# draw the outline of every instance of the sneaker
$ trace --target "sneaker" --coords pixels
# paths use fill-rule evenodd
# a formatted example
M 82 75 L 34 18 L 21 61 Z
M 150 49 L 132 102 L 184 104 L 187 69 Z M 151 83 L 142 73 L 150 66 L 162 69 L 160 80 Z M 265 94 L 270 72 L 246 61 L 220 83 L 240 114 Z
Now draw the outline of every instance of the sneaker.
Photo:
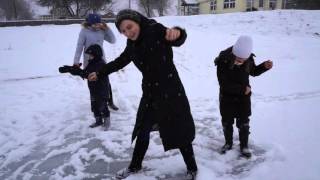
M 197 171 L 188 170 L 187 172 L 186 179 L 190 180 L 194 180 L 195 179 L 197 175 Z
M 99 122 L 96 122 L 92 124 L 88 127 L 93 128 L 103 125 L 102 124 L 104 123 L 101 121 L 97 121 Z
M 138 169 L 135 169 L 125 168 L 123 169 L 122 169 L 116 173 L 116 178 L 119 179 L 124 179 L 133 174 L 134 174 L 138 173 L 141 169 L 142 168 Z
M 103 123 L 104 129 L 106 131 L 109 129 L 110 125 L 110 117 L 105 117 L 104 119 L 103 117 L 104 125 Z
M 224 154 L 228 151 L 232 149 L 232 144 L 228 144 L 226 143 L 220 150 L 220 154 Z
M 109 103 L 108 105 L 111 109 L 116 111 L 120 109 L 115 105 L 113 103 Z
M 251 156 L 252 155 L 250 150 L 248 149 L 250 148 L 242 148 L 241 151 L 241 155 L 245 157 L 250 158 Z

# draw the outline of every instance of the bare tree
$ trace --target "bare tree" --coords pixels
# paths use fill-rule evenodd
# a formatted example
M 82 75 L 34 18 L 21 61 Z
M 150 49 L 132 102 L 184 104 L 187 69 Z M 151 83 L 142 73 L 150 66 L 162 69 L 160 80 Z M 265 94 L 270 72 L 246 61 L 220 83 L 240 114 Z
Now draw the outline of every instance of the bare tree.
M 42 6 L 45 6 L 51 8 L 51 12 L 52 14 L 56 14 L 60 16 L 81 17 L 85 16 L 90 12 L 95 12 L 99 11 L 104 10 L 107 4 L 111 3 L 111 0 L 37 0 L 38 4 Z
M 155 3 L 155 9 L 157 9 L 159 14 L 159 16 L 163 16 L 166 11 L 170 5 L 170 1 L 168 0 L 158 0 L 157 3 L 156 5 Z
M 4 16 L 6 20 L 10 20 L 25 19 L 32 19 L 33 14 L 32 13 L 29 4 L 23 0 L 1 0 L 0 3 L 0 9 L 2 9 L 2 16 Z
M 139 0 L 139 4 L 140 8 L 144 11 L 147 16 L 147 17 L 151 17 L 152 16 L 151 7 L 152 5 L 150 4 L 154 1 L 152 0 Z
M 163 16 L 168 8 L 170 4 L 170 1 L 168 0 L 139 0 L 139 3 L 140 7 L 145 13 L 148 17 L 150 17 L 154 15 L 153 10 L 156 10 L 158 12 L 159 16 Z

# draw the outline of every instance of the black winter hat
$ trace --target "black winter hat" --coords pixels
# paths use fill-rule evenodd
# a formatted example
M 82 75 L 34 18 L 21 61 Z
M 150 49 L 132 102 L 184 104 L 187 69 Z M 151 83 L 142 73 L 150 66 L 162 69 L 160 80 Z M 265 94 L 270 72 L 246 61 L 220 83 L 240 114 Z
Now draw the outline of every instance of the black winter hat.
M 122 10 L 117 14 L 115 24 L 118 30 L 120 31 L 120 25 L 123 20 L 130 20 L 134 21 L 139 24 L 141 23 L 141 16 L 142 16 L 139 12 L 129 9 L 126 9 Z
M 103 55 L 102 48 L 99 46 L 101 45 L 95 44 L 90 46 L 86 49 L 85 53 L 88 54 L 92 55 L 96 58 L 101 58 Z

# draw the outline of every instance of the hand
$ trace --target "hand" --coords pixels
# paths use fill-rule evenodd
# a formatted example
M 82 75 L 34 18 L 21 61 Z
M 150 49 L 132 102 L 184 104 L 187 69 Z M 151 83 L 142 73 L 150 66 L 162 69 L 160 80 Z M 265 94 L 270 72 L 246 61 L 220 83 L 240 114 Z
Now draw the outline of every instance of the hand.
M 264 67 L 269 70 L 270 69 L 273 67 L 273 62 L 270 60 L 268 60 L 264 62 Z
M 83 63 L 79 63 L 77 64 L 73 64 L 73 68 L 74 67 L 80 68 L 82 64 Z
M 98 26 L 99 29 L 103 30 L 107 30 L 108 28 L 107 24 L 105 23 L 99 23 Z
M 96 81 L 98 79 L 97 74 L 96 72 L 93 72 L 89 74 L 88 79 L 90 81 Z
M 166 40 L 170 41 L 174 41 L 178 39 L 179 38 L 181 33 L 179 32 L 181 31 L 175 28 L 169 28 L 171 29 L 167 29 L 166 32 L 166 37 L 165 35 Z
M 251 89 L 248 85 L 246 88 L 245 95 L 248 95 L 251 91 Z

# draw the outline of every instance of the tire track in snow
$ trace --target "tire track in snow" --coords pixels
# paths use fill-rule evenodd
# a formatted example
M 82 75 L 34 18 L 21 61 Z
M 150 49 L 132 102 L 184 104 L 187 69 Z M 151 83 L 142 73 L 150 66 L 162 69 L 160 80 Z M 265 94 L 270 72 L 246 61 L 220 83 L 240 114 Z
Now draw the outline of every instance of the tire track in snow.
M 320 96 L 320 90 L 316 90 L 316 91 L 303 92 L 299 92 L 286 95 L 272 96 L 264 96 L 263 94 L 259 94 L 253 93 L 253 101 L 260 102 L 267 102 L 265 103 L 272 102 L 290 101 L 297 100 L 308 99 L 319 98 Z

